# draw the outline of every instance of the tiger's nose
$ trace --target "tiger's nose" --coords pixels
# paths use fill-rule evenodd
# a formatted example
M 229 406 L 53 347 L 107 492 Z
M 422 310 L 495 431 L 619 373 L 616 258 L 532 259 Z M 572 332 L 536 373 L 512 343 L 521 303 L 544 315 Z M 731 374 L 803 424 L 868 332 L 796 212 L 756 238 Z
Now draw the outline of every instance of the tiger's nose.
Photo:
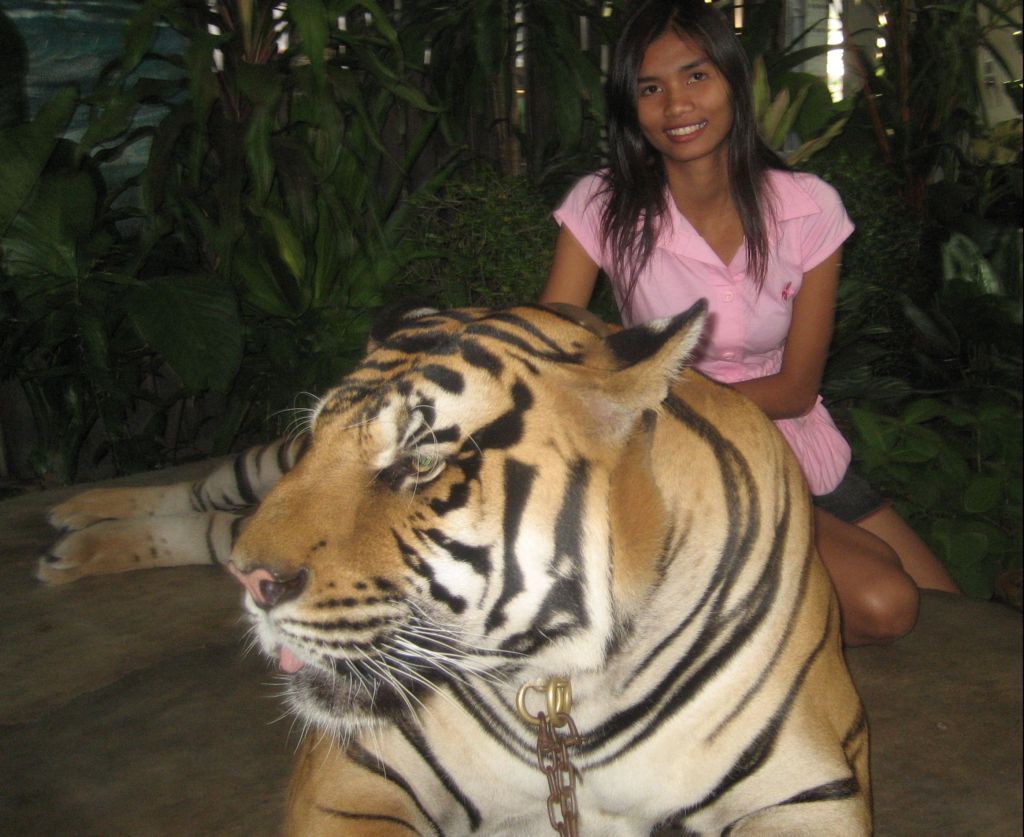
M 231 563 L 227 563 L 227 569 L 248 592 L 257 606 L 267 611 L 279 604 L 296 598 L 303 592 L 308 576 L 306 569 L 302 569 L 289 578 L 282 578 L 265 569 L 260 568 L 245 572 L 239 570 Z

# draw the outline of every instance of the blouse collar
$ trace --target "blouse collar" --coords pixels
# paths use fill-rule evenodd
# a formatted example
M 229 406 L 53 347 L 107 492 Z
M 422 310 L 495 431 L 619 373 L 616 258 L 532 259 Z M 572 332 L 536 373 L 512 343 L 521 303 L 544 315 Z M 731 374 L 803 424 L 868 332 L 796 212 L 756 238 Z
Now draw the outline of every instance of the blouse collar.
M 666 200 L 667 212 L 664 217 L 667 222 L 667 226 L 658 243 L 658 247 L 721 268 L 722 262 L 709 245 L 677 207 L 666 187 Z M 815 214 L 820 211 L 820 207 L 800 185 L 794 172 L 774 169 L 768 172 L 769 185 L 776 212 L 776 222 L 783 222 Z M 739 268 L 739 259 L 745 264 L 745 246 L 741 245 L 732 263 Z

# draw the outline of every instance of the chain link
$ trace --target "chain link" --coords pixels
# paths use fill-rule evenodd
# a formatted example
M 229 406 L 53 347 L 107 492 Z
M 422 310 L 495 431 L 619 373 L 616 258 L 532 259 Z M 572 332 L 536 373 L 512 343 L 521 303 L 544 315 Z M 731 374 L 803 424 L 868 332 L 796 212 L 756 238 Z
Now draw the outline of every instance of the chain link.
M 550 824 L 561 837 L 578 837 L 578 813 L 576 795 L 576 771 L 570 760 L 568 748 L 580 744 L 580 737 L 573 721 L 568 715 L 557 716 L 554 722 L 542 712 L 538 715 L 539 725 L 536 749 L 538 765 L 547 778 L 550 793 L 547 802 Z M 568 732 L 559 733 L 557 726 L 568 726 Z
M 519 691 L 516 702 L 519 713 L 524 720 L 538 728 L 536 750 L 539 769 L 546 775 L 550 791 L 547 803 L 550 824 L 561 837 L 578 837 L 578 809 L 576 795 L 576 771 L 569 757 L 568 748 L 579 745 L 581 738 L 569 713 L 572 706 L 571 684 L 564 678 L 551 678 L 543 689 L 531 684 L 524 685 Z M 531 690 L 545 694 L 548 713 L 540 712 L 534 716 L 526 706 L 526 696 Z M 558 732 L 559 727 L 567 727 L 567 732 Z

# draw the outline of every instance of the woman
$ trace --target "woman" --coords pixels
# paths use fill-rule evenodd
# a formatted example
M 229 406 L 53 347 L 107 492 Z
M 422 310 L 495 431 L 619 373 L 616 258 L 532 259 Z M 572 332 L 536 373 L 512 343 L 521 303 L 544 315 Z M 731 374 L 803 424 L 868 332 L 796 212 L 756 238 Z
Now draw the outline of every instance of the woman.
M 601 269 L 608 275 L 626 325 L 675 314 L 703 296 L 709 303 L 709 329 L 695 367 L 748 396 L 777 424 L 798 457 L 815 498 L 816 543 L 837 590 L 848 644 L 887 642 L 906 634 L 916 621 L 919 586 L 956 592 L 955 584 L 925 544 L 880 496 L 849 470 L 850 450 L 818 396 L 831 335 L 842 244 L 853 228 L 834 189 L 812 175 L 789 171 L 759 138 L 753 113 L 749 69 L 743 50 L 726 20 L 704 0 L 647 0 L 630 16 L 617 47 L 608 82 L 609 169 L 580 180 L 554 215 L 562 226 L 549 277 L 539 301 L 587 305 Z

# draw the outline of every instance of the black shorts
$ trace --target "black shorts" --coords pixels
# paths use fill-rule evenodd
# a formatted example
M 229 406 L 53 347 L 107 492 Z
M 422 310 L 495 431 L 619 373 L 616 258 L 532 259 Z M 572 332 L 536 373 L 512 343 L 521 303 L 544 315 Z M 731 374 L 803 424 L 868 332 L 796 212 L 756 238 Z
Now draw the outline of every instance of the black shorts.
M 888 506 L 889 502 L 850 466 L 839 484 L 829 493 L 822 495 L 814 495 L 813 500 L 815 506 L 846 522 L 855 523 Z

